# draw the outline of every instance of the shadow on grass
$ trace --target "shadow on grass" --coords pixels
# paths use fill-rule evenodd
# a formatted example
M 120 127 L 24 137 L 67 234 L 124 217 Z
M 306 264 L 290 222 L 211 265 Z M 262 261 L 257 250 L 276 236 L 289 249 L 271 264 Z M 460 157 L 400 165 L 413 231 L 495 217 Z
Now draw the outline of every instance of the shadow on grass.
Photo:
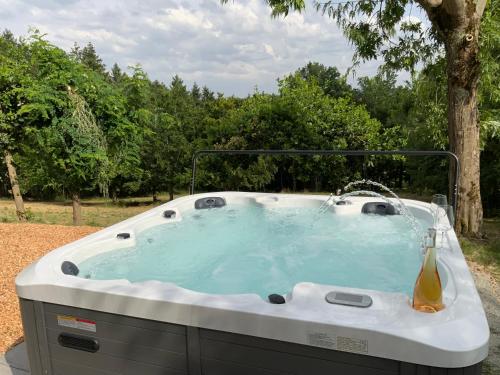
M 475 239 L 461 238 L 461 244 L 464 254 L 472 260 L 480 264 L 490 268 L 495 277 L 500 281 L 500 221 L 499 217 L 494 219 L 484 219 L 484 231 L 485 237 L 482 239 Z

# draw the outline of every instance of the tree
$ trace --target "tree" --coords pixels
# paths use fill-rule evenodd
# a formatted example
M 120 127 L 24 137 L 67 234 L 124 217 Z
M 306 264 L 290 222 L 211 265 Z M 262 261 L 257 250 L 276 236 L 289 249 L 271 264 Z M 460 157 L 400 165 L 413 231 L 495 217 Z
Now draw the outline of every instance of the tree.
M 140 155 L 140 150 L 143 137 L 143 123 L 139 121 L 141 116 L 135 117 L 139 107 L 147 105 L 136 97 L 132 101 L 126 94 L 131 87 L 130 83 L 136 79 L 122 73 L 119 82 L 110 81 L 108 77 L 80 66 L 80 73 L 76 74 L 74 81 L 80 95 L 84 97 L 95 118 L 105 135 L 107 142 L 109 193 L 115 202 L 121 194 L 132 194 L 138 191 L 140 187 L 142 174 Z
M 192 87 L 191 92 L 191 96 L 195 102 L 195 103 L 199 103 L 201 100 L 202 96 L 200 87 L 198 86 L 196 82 L 195 82 Z
M 111 188 L 114 196 L 122 190 L 135 191 L 140 187 L 140 153 L 141 133 L 136 123 L 129 120 L 127 110 L 130 106 L 118 85 L 111 84 L 106 76 L 69 57 L 65 52 L 47 42 L 35 32 L 23 43 L 24 49 L 18 48 L 23 53 L 16 59 L 23 68 L 19 72 L 14 92 L 17 104 L 10 113 L 9 132 L 11 149 L 17 151 L 21 169 L 20 178 L 26 190 L 36 194 L 48 192 L 70 194 L 73 204 L 74 223 L 78 224 L 81 219 L 80 196 L 82 192 L 95 193 L 98 187 L 104 196 Z
M 64 52 L 48 43 L 37 30 L 32 30 L 27 38 L 21 38 L 16 41 L 10 33 L 4 33 L 0 40 L 0 84 L 0 145 L 3 149 L 3 155 L 8 169 L 18 216 L 21 221 L 25 219 L 23 203 L 13 153 L 19 151 L 28 135 L 35 130 L 46 126 L 57 112 L 61 99 L 57 86 L 65 79 L 65 75 L 59 72 L 67 65 L 68 60 Z
M 306 80 L 298 73 L 279 80 L 279 94 L 271 95 L 257 92 L 243 101 L 241 105 L 230 110 L 218 121 L 211 122 L 210 139 L 217 149 L 287 149 L 348 148 L 355 149 L 380 147 L 380 123 L 371 118 L 363 106 L 354 104 L 349 98 L 336 98 L 326 95 L 316 80 Z M 200 180 L 207 187 L 230 189 L 259 189 L 268 188 L 279 191 L 289 189 L 296 191 L 305 189 L 319 191 L 327 186 L 332 190 L 342 186 L 353 176 L 345 158 L 340 157 L 322 158 L 312 158 L 250 157 L 242 156 L 200 162 L 207 171 Z M 226 103 L 229 99 L 217 99 Z
M 170 200 L 174 200 L 174 193 L 176 187 L 187 182 L 189 176 L 188 170 L 191 152 L 188 142 L 182 131 L 182 128 L 175 118 L 166 113 L 155 113 L 146 133 L 143 152 L 143 160 L 149 181 L 150 186 L 154 188 L 154 193 L 160 189 L 164 188 L 168 191 Z
M 181 120 L 185 120 L 186 115 L 190 112 L 186 109 L 190 106 L 192 98 L 191 93 L 187 89 L 182 79 L 176 74 L 172 79 L 169 89 L 167 103 L 166 107 L 169 113 L 173 116 Z
M 359 89 L 356 90 L 357 95 L 357 100 L 365 105 L 371 116 L 378 119 L 387 128 L 404 124 L 406 120 L 407 114 L 412 105 L 411 89 L 408 87 L 398 86 L 396 83 L 396 74 L 392 72 L 381 72 L 373 77 L 362 77 L 358 79 Z
M 117 84 L 121 83 L 124 78 L 124 74 L 121 69 L 118 65 L 117 63 L 114 63 L 113 67 L 112 67 L 110 76 L 113 83 Z
M 427 61 L 435 56 L 435 51 L 443 46 L 447 64 L 448 132 L 451 151 L 456 152 L 461 164 L 460 187 L 458 205 L 456 216 L 456 231 L 463 234 L 480 235 L 483 211 L 481 203 L 480 186 L 480 140 L 477 93 L 480 70 L 479 55 L 480 23 L 486 4 L 486 0 L 415 0 L 417 5 L 424 10 L 432 26 L 430 31 L 426 30 L 421 22 L 416 22 L 406 14 L 405 7 L 410 3 L 406 0 L 351 0 L 339 2 L 335 1 L 315 2 L 316 8 L 336 20 L 346 36 L 356 49 L 355 62 L 383 57 L 387 68 L 398 69 L 403 68 L 413 70 L 419 61 Z M 302 11 L 306 5 L 304 0 L 266 0 L 272 10 L 272 16 L 287 15 L 291 11 Z M 229 0 L 221 0 L 224 4 Z
M 53 117 L 51 125 L 37 130 L 34 134 L 34 143 L 27 147 L 25 151 L 29 161 L 25 168 L 33 170 L 29 174 L 37 174 L 42 177 L 38 183 L 68 192 L 71 197 L 73 209 L 73 225 L 81 225 L 81 206 L 80 199 L 83 191 L 93 191 L 97 185 L 102 190 L 106 189 L 109 182 L 108 171 L 107 143 L 104 134 L 84 98 L 72 88 L 67 86 L 67 104 L 61 117 Z
M 215 100 L 215 96 L 213 92 L 206 86 L 203 86 L 202 91 L 202 101 L 207 102 L 213 101 Z
M 427 65 L 424 69 L 414 76 L 408 94 L 408 106 L 406 111 L 399 116 L 402 120 L 402 125 L 408 145 L 414 149 L 423 149 L 446 150 L 450 148 L 447 133 L 447 103 L 446 96 L 447 90 L 445 68 L 445 61 L 441 59 L 435 63 Z M 447 190 L 449 176 L 444 173 L 436 173 L 437 170 L 443 170 L 449 165 L 447 160 L 443 158 L 431 157 L 427 158 L 407 158 L 406 169 L 410 185 L 415 192 L 422 193 L 442 192 Z M 398 100 L 393 98 L 392 102 L 403 102 L 403 100 Z M 406 120 L 403 119 L 406 114 Z
M 297 71 L 304 79 L 315 79 L 320 87 L 321 87 L 326 94 L 335 98 L 352 96 L 352 88 L 347 82 L 346 77 L 341 75 L 336 67 L 327 67 L 317 62 L 310 62 Z
M 75 44 L 70 53 L 70 56 L 74 57 L 76 60 L 95 72 L 105 75 L 106 73 L 106 67 L 102 60 L 98 55 L 93 44 L 89 42 L 85 47 L 81 48 L 75 43 Z
M 35 30 L 25 39 L 21 39 L 13 48 L 15 52 L 10 59 L 3 59 L 6 64 L 0 64 L 1 68 L 0 80 L 7 83 L 0 91 L 2 98 L 2 129 L 7 141 L 6 150 L 19 152 L 20 159 L 25 159 L 22 169 L 23 178 L 41 187 L 70 192 L 73 202 L 73 218 L 75 224 L 79 224 L 81 216 L 79 200 L 81 191 L 93 188 L 98 180 L 105 189 L 106 168 L 101 168 L 107 161 L 104 135 L 98 126 L 84 98 L 70 87 L 87 75 L 84 67 L 68 57 L 64 51 L 50 44 Z M 12 158 L 6 158 L 7 164 L 12 164 Z M 14 169 L 10 173 L 17 179 Z
M 22 63 L 19 59 L 21 46 L 9 31 L 5 31 L 0 37 L 0 147 L 5 164 L 7 168 L 12 195 L 14 199 L 18 220 L 23 221 L 27 220 L 22 196 L 18 180 L 16 168 L 12 156 L 12 150 L 15 149 L 13 140 L 15 137 L 15 133 L 19 133 L 16 124 L 19 117 L 18 107 L 21 102 L 17 100 L 17 96 L 15 93 L 19 86 L 19 82 L 23 73 Z
M 482 35 L 480 48 L 481 70 L 481 76 L 479 101 L 481 117 L 481 137 L 483 148 L 481 155 L 481 193 L 487 214 L 498 215 L 500 208 L 500 86 L 500 2 L 496 0 L 491 0 L 485 12 L 481 25 Z

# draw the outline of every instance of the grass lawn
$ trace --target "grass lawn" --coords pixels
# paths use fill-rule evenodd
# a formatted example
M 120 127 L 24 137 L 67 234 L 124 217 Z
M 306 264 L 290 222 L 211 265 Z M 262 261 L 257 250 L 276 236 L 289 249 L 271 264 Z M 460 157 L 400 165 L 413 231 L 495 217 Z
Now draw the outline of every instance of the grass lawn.
M 494 219 L 485 219 L 483 229 L 485 237 L 484 239 L 461 239 L 461 246 L 464 253 L 468 259 L 485 266 L 488 271 L 500 282 L 500 218 L 496 218 Z
M 165 195 L 161 195 L 157 198 L 161 201 L 152 203 L 152 197 L 140 197 L 121 199 L 115 204 L 109 199 L 100 198 L 82 199 L 82 225 L 89 226 L 106 227 L 136 215 L 160 204 L 166 203 L 169 198 Z M 70 200 L 64 201 L 42 202 L 25 200 L 25 207 L 30 223 L 36 223 L 49 224 L 72 225 L 72 204 Z M 15 212 L 15 207 L 12 200 L 2 198 L 0 201 L 0 222 L 9 223 L 18 221 Z M 176 197 L 186 194 L 181 194 Z

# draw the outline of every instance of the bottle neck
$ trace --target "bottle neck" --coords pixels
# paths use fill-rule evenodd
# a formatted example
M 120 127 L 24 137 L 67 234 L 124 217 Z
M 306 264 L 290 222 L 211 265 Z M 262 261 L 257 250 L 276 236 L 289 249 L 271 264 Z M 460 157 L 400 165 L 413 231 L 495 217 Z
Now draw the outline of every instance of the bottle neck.
M 427 246 L 426 249 L 424 263 L 424 269 L 429 270 L 430 272 L 430 270 L 435 268 L 437 264 L 436 261 L 436 249 L 435 247 Z
M 436 229 L 432 228 L 429 228 L 427 234 L 425 242 L 425 246 L 428 247 L 435 247 L 436 243 Z

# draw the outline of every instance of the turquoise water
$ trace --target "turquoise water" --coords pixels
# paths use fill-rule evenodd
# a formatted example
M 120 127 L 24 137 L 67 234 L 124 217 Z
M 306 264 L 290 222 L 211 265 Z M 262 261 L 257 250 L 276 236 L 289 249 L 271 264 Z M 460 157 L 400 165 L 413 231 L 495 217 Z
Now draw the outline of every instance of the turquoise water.
M 264 298 L 271 293 L 285 294 L 290 291 L 296 283 L 308 281 L 318 283 L 404 293 L 411 295 L 413 287 L 421 262 L 418 242 L 404 218 L 398 215 L 394 216 L 318 214 L 317 208 L 286 208 L 266 209 L 256 206 L 242 205 L 214 209 L 190 211 L 183 214 L 183 220 L 177 223 L 160 225 L 146 230 L 138 234 L 136 247 L 112 251 L 92 257 L 78 265 L 81 276 L 94 279 L 127 279 L 132 282 L 155 280 L 171 282 L 185 288 L 201 292 L 220 294 L 256 293 Z

